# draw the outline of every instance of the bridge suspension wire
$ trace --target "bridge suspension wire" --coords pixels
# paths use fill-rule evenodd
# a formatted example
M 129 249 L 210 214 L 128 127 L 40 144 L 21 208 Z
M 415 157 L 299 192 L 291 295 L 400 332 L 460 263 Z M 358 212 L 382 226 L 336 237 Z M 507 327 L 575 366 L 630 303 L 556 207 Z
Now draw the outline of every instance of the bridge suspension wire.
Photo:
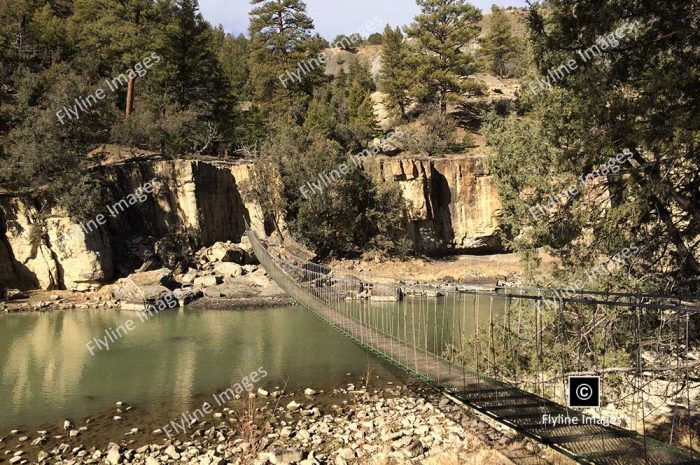
M 309 262 L 261 241 L 251 229 L 247 233 L 256 256 L 269 275 L 287 293 L 316 316 L 372 352 L 465 403 L 472 408 L 584 464 L 700 464 L 695 453 L 680 446 L 693 442 L 698 425 L 690 409 L 698 404 L 700 362 L 694 362 L 700 327 L 700 310 L 676 299 L 659 296 L 604 295 L 581 292 L 568 297 L 544 289 L 534 292 L 521 288 L 485 290 L 457 283 L 430 283 L 371 276 L 355 271 L 344 271 Z M 567 388 L 570 375 L 597 375 L 603 380 L 601 405 L 615 410 L 569 408 Z M 668 403 L 674 404 L 672 414 L 658 415 Z M 666 419 L 671 431 L 661 427 Z M 670 391 L 672 399 L 663 396 Z

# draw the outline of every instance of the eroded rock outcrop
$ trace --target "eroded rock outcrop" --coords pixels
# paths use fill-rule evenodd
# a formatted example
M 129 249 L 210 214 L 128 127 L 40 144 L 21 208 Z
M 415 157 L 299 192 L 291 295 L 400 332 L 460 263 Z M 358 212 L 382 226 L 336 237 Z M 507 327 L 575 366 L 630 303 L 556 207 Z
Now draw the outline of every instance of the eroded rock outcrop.
M 218 242 L 240 243 L 247 220 L 260 236 L 268 233 L 260 207 L 250 199 L 246 199 L 241 187 L 250 177 L 250 164 L 194 160 L 142 160 L 104 166 L 104 174 L 110 183 L 114 199 L 123 199 L 154 179 L 157 187 L 144 199 L 111 216 L 109 206 L 105 205 L 106 224 L 93 228 L 70 220 L 60 212 L 51 212 L 39 220 L 36 207 L 23 198 L 0 198 L 0 287 L 85 290 L 135 271 L 150 258 L 143 253 L 151 249 L 173 252 L 180 240 L 186 240 L 191 248 L 208 247 Z M 384 182 L 397 183 L 411 208 L 409 230 L 416 250 L 422 253 L 438 254 L 501 251 L 495 214 L 501 204 L 480 157 L 465 157 L 438 159 L 376 157 L 364 160 L 364 168 L 369 175 Z M 178 253 L 167 253 L 173 263 L 178 261 Z
M 410 208 L 410 222 L 409 229 L 416 251 L 432 254 L 498 252 L 502 251 L 496 214 L 501 204 L 498 194 L 484 165 L 482 156 L 461 156 L 441 159 L 391 157 L 377 157 L 363 160 L 364 167 L 368 174 L 385 182 L 397 183 Z

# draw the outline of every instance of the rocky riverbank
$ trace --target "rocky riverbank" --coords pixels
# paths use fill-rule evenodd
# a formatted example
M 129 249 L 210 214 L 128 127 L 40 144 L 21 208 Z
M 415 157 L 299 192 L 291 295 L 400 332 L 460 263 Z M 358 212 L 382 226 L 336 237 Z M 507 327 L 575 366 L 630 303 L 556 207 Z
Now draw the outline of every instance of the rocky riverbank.
M 79 309 L 118 309 L 139 310 L 146 302 L 151 303 L 170 297 L 178 305 L 198 310 L 207 309 L 233 309 L 263 307 L 288 306 L 294 302 L 267 275 L 266 271 L 258 264 L 248 244 L 244 241 L 238 244 L 220 242 L 200 250 L 190 256 L 179 255 L 172 258 L 171 269 L 164 267 L 162 261 L 153 261 L 150 266 L 146 264 L 143 269 L 117 281 L 113 284 L 82 292 L 76 290 L 68 291 L 41 291 L 23 292 L 11 289 L 0 295 L 0 313 L 8 313 Z
M 328 393 L 317 393 L 312 389 L 280 395 L 260 389 L 250 397 L 231 402 L 212 412 L 183 434 L 167 438 L 163 427 L 152 430 L 153 422 L 138 425 L 139 411 L 118 402 L 113 415 L 74 423 L 67 420 L 52 430 L 30 431 L 15 430 L 0 439 L 0 462 L 14 465 L 37 464 L 147 464 L 184 463 L 201 465 L 250 464 L 348 465 L 353 464 L 422 464 L 439 465 L 484 464 L 495 465 L 512 463 L 506 456 L 526 456 L 535 452 L 532 446 L 514 436 L 493 428 L 426 388 L 387 385 L 383 388 L 366 389 L 352 385 Z

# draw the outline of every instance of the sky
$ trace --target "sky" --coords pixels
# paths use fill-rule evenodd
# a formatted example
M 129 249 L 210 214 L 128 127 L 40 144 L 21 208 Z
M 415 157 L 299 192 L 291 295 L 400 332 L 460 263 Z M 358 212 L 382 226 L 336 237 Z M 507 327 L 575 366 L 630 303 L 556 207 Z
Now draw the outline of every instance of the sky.
M 308 11 L 314 22 L 316 30 L 326 39 L 331 40 L 340 33 L 349 34 L 356 32 L 362 32 L 364 36 L 374 32 L 381 32 L 385 24 L 389 23 L 393 26 L 409 24 L 419 11 L 414 0 L 306 0 Z M 227 32 L 238 34 L 247 32 L 248 24 L 249 0 L 199 0 L 201 10 L 205 18 L 214 26 L 222 24 Z M 471 3 L 485 11 L 490 11 L 491 5 L 495 3 L 500 6 L 526 6 L 526 0 L 472 0 Z M 366 27 L 367 23 L 371 23 L 370 30 Z M 381 27 L 373 26 L 381 23 Z

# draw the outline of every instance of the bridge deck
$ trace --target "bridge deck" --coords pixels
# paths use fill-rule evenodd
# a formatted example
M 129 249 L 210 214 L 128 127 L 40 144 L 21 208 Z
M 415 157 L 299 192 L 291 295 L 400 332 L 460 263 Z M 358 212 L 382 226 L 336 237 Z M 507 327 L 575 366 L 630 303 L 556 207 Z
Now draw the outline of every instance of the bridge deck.
M 700 460 L 695 459 L 674 446 L 647 438 L 634 432 L 617 427 L 591 424 L 594 419 L 537 395 L 466 370 L 463 366 L 455 364 L 372 328 L 352 316 L 337 309 L 323 299 L 323 292 L 302 286 L 279 266 L 253 233 L 249 233 L 256 255 L 273 280 L 296 300 L 326 322 L 370 350 L 441 388 L 471 407 L 531 438 L 543 443 L 581 463 L 608 465 L 625 465 L 700 464 Z M 554 418 L 578 418 L 581 425 L 552 425 L 542 420 L 546 414 Z

